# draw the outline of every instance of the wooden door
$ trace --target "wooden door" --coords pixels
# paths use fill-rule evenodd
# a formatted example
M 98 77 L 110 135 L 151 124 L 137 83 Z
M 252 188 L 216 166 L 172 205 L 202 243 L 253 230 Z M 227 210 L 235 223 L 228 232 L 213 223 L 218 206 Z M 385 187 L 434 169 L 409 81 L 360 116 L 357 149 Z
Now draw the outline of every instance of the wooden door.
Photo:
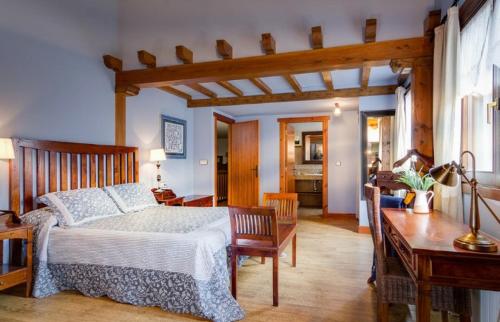
M 295 192 L 295 177 L 294 173 L 295 165 L 295 131 L 294 127 L 290 124 L 287 125 L 286 144 L 286 171 L 286 192 Z
M 229 187 L 229 205 L 240 206 L 259 206 L 259 124 L 257 120 L 237 123 L 231 125 L 230 145 L 231 157 L 229 161 L 229 174 L 230 178 Z

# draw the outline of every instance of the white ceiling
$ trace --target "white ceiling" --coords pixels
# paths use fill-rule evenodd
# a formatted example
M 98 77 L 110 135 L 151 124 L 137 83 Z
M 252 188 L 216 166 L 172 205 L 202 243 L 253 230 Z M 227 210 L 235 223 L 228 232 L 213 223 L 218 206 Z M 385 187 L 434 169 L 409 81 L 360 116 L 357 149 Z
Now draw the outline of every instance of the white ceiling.
M 359 98 L 335 98 L 333 99 L 317 100 L 313 101 L 269 103 L 232 106 L 224 107 L 216 107 L 216 109 L 224 113 L 235 117 L 259 115 L 274 115 L 297 114 L 326 113 L 332 113 L 336 102 L 338 103 L 342 110 L 354 110 L 358 109 L 359 103 Z

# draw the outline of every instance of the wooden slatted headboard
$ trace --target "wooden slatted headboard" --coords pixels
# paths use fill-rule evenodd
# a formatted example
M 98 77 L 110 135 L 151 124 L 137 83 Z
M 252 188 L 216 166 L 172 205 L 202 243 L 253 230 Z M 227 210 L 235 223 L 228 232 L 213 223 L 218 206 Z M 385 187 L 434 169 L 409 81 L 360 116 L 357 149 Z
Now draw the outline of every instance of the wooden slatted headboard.
M 12 138 L 16 159 L 10 161 L 10 206 L 18 215 L 32 210 L 37 207 L 36 198 L 48 192 L 63 191 L 80 188 L 99 187 L 116 184 L 139 181 L 139 162 L 138 148 L 118 146 L 35 140 L 16 138 Z

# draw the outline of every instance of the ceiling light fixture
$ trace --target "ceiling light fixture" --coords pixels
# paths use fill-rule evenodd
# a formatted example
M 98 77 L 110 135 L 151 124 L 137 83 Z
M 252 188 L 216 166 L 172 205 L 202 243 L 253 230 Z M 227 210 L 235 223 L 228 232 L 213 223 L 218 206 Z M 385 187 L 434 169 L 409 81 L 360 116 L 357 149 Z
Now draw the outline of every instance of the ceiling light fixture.
M 341 115 L 342 114 L 342 110 L 340 108 L 338 103 L 335 103 L 335 108 L 333 114 L 333 115 L 337 117 Z

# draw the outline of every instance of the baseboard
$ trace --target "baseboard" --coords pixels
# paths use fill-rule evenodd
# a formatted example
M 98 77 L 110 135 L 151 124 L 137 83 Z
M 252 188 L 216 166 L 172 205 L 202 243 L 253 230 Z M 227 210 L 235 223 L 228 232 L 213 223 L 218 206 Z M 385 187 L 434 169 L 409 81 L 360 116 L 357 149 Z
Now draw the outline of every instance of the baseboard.
M 356 219 L 356 215 L 353 213 L 329 213 L 325 216 L 328 218 L 349 219 Z
M 371 234 L 371 232 L 369 226 L 358 226 L 358 233 L 363 234 Z

